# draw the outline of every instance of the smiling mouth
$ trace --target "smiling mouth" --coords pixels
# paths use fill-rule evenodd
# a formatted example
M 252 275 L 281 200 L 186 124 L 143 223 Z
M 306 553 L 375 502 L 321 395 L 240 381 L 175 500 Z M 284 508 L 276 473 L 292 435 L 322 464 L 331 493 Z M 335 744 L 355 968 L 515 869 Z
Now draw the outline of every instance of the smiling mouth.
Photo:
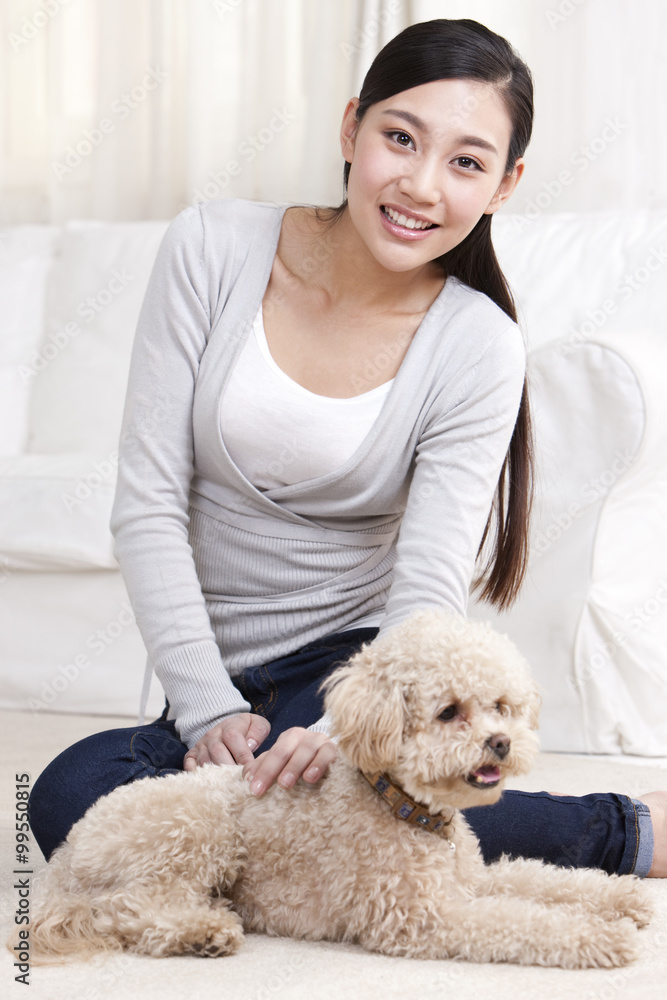
M 466 776 L 465 781 L 471 785 L 478 788 L 492 788 L 497 786 L 501 780 L 501 775 L 500 768 L 495 765 L 484 765 Z
M 413 232 L 416 231 L 426 231 L 431 229 L 438 228 L 437 224 L 432 223 L 424 224 L 423 222 L 398 213 L 382 205 L 381 210 L 390 223 Z M 400 222 L 401 219 L 405 221 Z

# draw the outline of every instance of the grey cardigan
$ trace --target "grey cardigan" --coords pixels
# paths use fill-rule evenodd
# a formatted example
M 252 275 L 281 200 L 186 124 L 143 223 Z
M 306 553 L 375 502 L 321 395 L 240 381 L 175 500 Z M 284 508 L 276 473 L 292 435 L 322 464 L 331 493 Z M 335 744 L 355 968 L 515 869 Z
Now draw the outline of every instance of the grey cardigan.
M 180 737 L 190 747 L 212 726 L 231 713 L 251 710 L 230 678 L 248 666 L 266 663 L 342 628 L 371 611 L 384 609 L 380 636 L 418 607 L 444 606 L 464 615 L 477 552 L 519 407 L 525 371 L 525 351 L 520 330 L 492 300 L 450 277 L 418 327 L 375 424 L 354 454 L 334 472 L 296 484 L 259 491 L 243 475 L 225 450 L 219 416 L 222 393 L 267 289 L 286 205 L 230 198 L 186 208 L 170 223 L 157 253 L 136 329 L 121 433 L 118 483 L 111 518 L 116 554 L 148 654 L 147 671 L 155 670 L 166 692 Z

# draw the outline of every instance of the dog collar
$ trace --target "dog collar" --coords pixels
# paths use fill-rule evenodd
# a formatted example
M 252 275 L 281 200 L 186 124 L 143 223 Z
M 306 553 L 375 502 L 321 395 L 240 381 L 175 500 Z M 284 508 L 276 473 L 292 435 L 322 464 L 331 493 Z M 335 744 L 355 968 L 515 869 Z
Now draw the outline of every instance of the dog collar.
M 448 847 L 455 852 L 455 846 L 448 837 L 448 830 L 452 817 L 446 819 L 441 815 L 431 815 L 425 807 L 417 803 L 398 786 L 392 783 L 386 774 L 379 771 L 372 774 L 360 771 L 364 778 L 390 807 L 396 817 L 412 825 L 437 834 L 442 838 L 448 841 Z

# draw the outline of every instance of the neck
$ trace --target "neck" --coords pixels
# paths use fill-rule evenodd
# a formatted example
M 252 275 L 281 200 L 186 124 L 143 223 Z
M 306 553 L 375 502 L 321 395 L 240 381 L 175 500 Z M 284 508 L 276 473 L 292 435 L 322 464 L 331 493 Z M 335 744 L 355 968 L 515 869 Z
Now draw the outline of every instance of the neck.
M 359 236 L 347 209 L 339 216 L 333 228 L 323 231 L 313 215 L 309 220 L 315 233 L 322 236 L 324 252 L 307 255 L 320 262 L 319 267 L 309 274 L 327 295 L 332 306 L 358 311 L 371 310 L 375 312 L 425 312 L 439 293 L 444 283 L 444 274 L 440 265 L 431 261 L 411 271 L 389 271 L 378 263 Z

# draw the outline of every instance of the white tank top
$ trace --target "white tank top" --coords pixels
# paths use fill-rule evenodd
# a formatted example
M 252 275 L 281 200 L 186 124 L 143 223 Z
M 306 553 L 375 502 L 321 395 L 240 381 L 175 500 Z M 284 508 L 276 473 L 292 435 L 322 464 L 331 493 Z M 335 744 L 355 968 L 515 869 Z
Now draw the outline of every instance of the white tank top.
M 280 369 L 271 355 L 264 330 L 261 304 L 253 323 L 253 335 L 248 336 L 223 395 L 220 414 L 222 437 L 231 458 L 247 479 L 259 490 L 289 485 L 322 476 L 342 466 L 359 447 L 379 414 L 393 379 L 363 394 L 349 398 L 332 398 L 313 393 L 296 382 Z

